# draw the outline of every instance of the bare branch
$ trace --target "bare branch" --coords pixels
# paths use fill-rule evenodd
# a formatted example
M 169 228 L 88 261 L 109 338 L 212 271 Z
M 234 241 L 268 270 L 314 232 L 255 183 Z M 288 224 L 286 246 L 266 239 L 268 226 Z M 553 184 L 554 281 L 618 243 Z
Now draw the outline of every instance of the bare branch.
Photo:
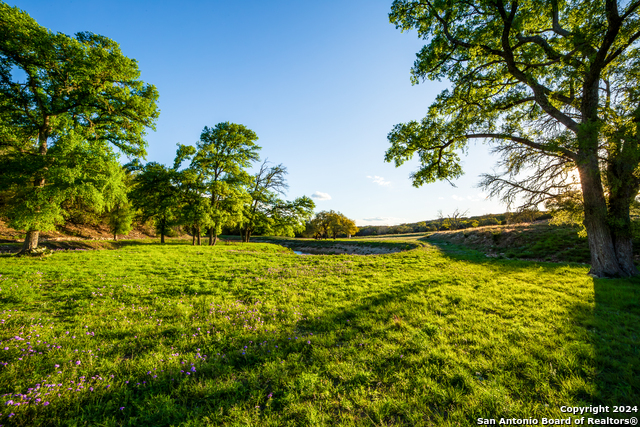
M 548 154 L 554 154 L 558 152 L 568 159 L 573 161 L 577 161 L 577 154 L 565 148 L 553 146 L 553 147 L 542 144 L 536 143 L 528 139 L 512 135 L 487 133 L 480 133 L 478 134 L 466 134 L 465 138 L 476 138 L 499 139 L 513 141 Z

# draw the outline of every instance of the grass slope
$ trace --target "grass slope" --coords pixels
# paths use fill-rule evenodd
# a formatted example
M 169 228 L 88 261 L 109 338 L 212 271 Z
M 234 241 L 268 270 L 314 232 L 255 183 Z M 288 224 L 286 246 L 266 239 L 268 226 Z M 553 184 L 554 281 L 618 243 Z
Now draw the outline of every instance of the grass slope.
M 503 258 L 534 259 L 555 262 L 567 262 L 590 263 L 590 253 L 587 239 L 579 237 L 577 227 L 550 225 L 547 220 L 538 222 L 521 224 L 487 226 L 460 230 L 429 233 L 425 240 L 436 243 L 447 242 L 459 244 L 472 249 L 480 250 L 492 256 Z M 634 253 L 638 255 L 640 248 L 640 239 L 634 237 Z
M 373 256 L 297 256 L 282 246 L 260 243 L 195 247 L 175 240 L 166 246 L 137 242 L 112 250 L 59 252 L 43 260 L 0 255 L 0 393 L 3 397 L 0 424 L 22 426 L 61 425 L 119 426 L 218 425 L 290 426 L 315 425 L 476 425 L 476 418 L 568 418 L 560 406 L 637 405 L 640 401 L 640 280 L 588 278 L 586 266 L 489 259 L 480 253 L 449 244 L 445 250 L 429 245 L 394 254 Z

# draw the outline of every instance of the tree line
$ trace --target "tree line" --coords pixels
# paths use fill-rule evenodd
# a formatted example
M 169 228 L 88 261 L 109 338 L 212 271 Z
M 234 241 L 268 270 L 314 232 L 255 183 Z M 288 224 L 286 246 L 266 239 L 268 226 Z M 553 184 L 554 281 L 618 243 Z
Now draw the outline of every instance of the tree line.
M 118 44 L 109 38 L 88 32 L 77 33 L 74 37 L 53 32 L 41 26 L 24 11 L 0 2 L 0 214 L 12 228 L 27 231 L 22 251 L 27 253 L 37 249 L 40 232 L 53 230 L 81 207 L 98 214 L 108 212 L 108 223 L 115 236 L 128 233 L 136 212 L 143 221 L 154 221 L 163 240 L 171 226 L 180 225 L 191 232 L 198 244 L 204 230 L 211 245 L 215 244 L 223 227 L 238 227 L 245 242 L 255 233 L 291 236 L 303 232 L 315 206 L 309 197 L 301 197 L 289 202 L 282 198 L 287 188 L 286 167 L 262 162 L 258 172 L 252 175 L 246 170 L 259 159 L 256 133 L 242 125 L 225 122 L 204 129 L 196 146 L 178 145 L 173 165 L 166 166 L 155 162 L 141 163 L 146 154 L 146 129 L 154 129 L 159 113 L 157 105 L 158 91 L 154 86 L 141 82 L 137 62 L 123 55 Z M 123 167 L 118 160 L 123 155 L 132 160 Z
M 255 142 L 258 138 L 254 132 L 242 125 L 226 122 L 222 122 L 211 128 L 205 127 L 195 147 L 179 144 L 174 162 L 171 167 L 152 162 L 142 165 L 137 161 L 124 166 L 132 173 L 131 205 L 140 212 L 143 220 L 153 220 L 161 237 L 161 243 L 171 226 L 180 225 L 194 237 L 191 243 L 200 245 L 203 232 L 208 236 L 208 245 L 215 245 L 223 229 L 237 228 L 244 242 L 248 242 L 252 234 L 290 236 L 303 232 L 306 222 L 312 217 L 315 204 L 309 197 L 303 196 L 290 201 L 281 198 L 288 187 L 286 180 L 287 169 L 281 164 L 271 166 L 267 160 L 263 161 L 256 173 L 252 175 L 247 172 L 252 163 L 259 160 L 258 152 L 260 148 Z
M 439 231 L 459 230 L 485 226 L 509 224 L 529 223 L 535 221 L 548 220 L 554 218 L 553 214 L 549 211 L 545 212 L 532 209 L 527 209 L 516 212 L 510 212 L 499 214 L 490 214 L 478 216 L 465 217 L 466 213 L 456 209 L 453 213 L 445 215 L 440 210 L 436 219 L 411 223 L 407 223 L 390 226 L 385 225 L 379 226 L 373 225 L 360 227 L 357 236 L 366 236 L 392 234 L 398 234 L 419 233 Z

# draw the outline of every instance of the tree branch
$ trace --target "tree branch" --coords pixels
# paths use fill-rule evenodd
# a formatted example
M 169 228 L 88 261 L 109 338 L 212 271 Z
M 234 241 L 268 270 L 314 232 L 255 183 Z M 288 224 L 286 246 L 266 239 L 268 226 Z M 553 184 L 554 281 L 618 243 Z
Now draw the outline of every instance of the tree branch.
M 512 135 L 487 133 L 479 133 L 477 134 L 468 134 L 464 135 L 467 139 L 476 138 L 500 139 L 513 141 L 546 153 L 555 153 L 559 152 L 566 158 L 573 161 L 577 161 L 577 154 L 563 147 L 547 147 L 542 144 L 536 143 L 528 139 Z
M 548 89 L 541 85 L 531 76 L 526 74 L 518 68 L 515 59 L 512 48 L 509 42 L 509 36 L 517 7 L 517 2 L 514 1 L 509 15 L 507 15 L 501 2 L 497 3 L 498 10 L 503 18 L 504 23 L 504 27 L 501 40 L 508 71 L 517 79 L 528 86 L 533 90 L 536 101 L 544 111 L 564 125 L 574 133 L 578 133 L 578 125 L 575 121 L 551 104 L 546 96 Z

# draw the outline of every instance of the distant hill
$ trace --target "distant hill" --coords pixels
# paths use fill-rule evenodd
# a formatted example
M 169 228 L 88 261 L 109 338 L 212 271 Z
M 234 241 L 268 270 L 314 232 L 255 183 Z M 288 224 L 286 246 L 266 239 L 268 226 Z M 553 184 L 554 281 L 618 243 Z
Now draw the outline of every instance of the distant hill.
M 532 210 L 514 213 L 490 214 L 479 216 L 474 216 L 468 217 L 462 216 L 456 211 L 452 215 L 446 216 L 436 219 L 390 226 L 366 226 L 360 227 L 356 236 L 369 236 L 393 234 L 404 234 L 425 232 L 455 230 L 459 230 L 479 227 L 484 226 L 528 223 L 551 219 L 551 214 L 543 211 L 530 211 Z

